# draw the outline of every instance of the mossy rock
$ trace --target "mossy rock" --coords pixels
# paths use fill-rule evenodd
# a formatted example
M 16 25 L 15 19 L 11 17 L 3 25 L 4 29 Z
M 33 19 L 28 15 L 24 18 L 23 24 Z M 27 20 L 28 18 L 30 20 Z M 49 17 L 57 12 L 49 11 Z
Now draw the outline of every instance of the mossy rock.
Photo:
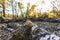
M 28 26 L 32 27 L 33 26 L 33 22 L 29 20 L 28 19 L 25 23 L 26 26 Z

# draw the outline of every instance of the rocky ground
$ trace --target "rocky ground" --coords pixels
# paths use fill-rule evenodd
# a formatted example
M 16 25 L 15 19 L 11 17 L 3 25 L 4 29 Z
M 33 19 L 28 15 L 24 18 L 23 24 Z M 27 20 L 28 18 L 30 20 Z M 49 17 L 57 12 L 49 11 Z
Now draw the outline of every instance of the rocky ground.
M 60 38 L 60 23 L 52 23 L 52 22 L 39 22 L 39 21 L 38 22 L 33 22 L 33 26 L 32 26 L 32 29 L 31 29 L 32 31 L 31 32 L 32 34 L 31 34 L 29 37 L 26 37 L 24 33 L 25 33 L 26 29 L 28 29 L 29 30 L 29 27 L 25 26 L 25 23 L 22 23 L 22 22 L 10 22 L 10 23 L 2 23 L 2 24 L 0 24 L 0 40 L 53 40 L 54 39 L 54 40 L 60 40 L 59 38 Z M 32 35 L 32 38 L 30 36 Z M 57 37 L 58 39 L 56 39 Z M 53 36 L 53 39 L 52 39 Z M 54 38 L 54 37 L 56 37 Z M 25 38 L 24 37 L 25 37 Z
M 56 23 L 48 22 L 37 22 L 36 25 L 38 26 L 32 28 L 36 28 L 33 30 L 33 36 L 34 40 L 53 40 L 52 38 L 54 37 L 54 40 L 58 40 L 60 40 L 60 23 Z M 50 35 L 50 39 L 49 37 Z M 49 35 L 49 36 L 48 37 L 48 35 Z

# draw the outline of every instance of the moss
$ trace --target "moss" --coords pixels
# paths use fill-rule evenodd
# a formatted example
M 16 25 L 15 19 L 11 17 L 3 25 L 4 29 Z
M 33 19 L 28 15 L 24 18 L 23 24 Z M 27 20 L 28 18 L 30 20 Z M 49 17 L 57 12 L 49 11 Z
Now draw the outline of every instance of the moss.
M 32 32 L 31 31 L 33 24 L 34 23 L 29 20 L 28 19 L 25 23 L 26 28 L 27 27 L 25 31 L 24 32 L 24 39 L 27 40 L 32 40 Z
M 33 22 L 29 20 L 28 19 L 25 23 L 26 26 L 32 27 L 33 26 Z

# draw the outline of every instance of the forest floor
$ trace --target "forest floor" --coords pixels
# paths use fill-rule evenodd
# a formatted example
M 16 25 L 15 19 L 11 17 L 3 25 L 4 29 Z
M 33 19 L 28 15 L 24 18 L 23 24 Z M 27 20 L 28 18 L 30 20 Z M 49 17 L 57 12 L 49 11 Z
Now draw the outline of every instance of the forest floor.
M 53 33 L 59 37 L 60 37 L 60 23 L 49 22 L 39 21 L 33 21 L 34 24 L 38 26 L 36 31 L 34 28 L 32 36 L 33 35 L 34 35 L 39 38 L 39 37 L 37 36 L 41 35 L 41 32 L 43 35 L 43 33 L 47 32 L 49 34 L 53 34 Z M 19 26 L 21 28 L 21 31 L 20 30 L 17 30 L 17 33 L 19 31 L 21 32 L 22 31 L 22 33 L 23 33 L 25 29 L 26 28 L 21 26 L 24 26 L 24 22 L 10 22 L 8 23 L 0 23 L 0 40 L 5 40 L 3 39 L 7 40 L 6 39 L 8 40 L 12 38 L 14 36 L 12 35 L 16 33 L 16 32 L 14 33 L 10 31 L 16 30 Z M 33 27 L 32 26 L 32 28 L 33 28 Z M 41 30 L 38 30 L 39 29 Z M 42 30 L 43 30 L 44 31 L 42 31 Z M 8 37 L 8 38 L 7 39 L 7 37 Z M 38 35 L 38 34 L 39 34 L 39 35 Z

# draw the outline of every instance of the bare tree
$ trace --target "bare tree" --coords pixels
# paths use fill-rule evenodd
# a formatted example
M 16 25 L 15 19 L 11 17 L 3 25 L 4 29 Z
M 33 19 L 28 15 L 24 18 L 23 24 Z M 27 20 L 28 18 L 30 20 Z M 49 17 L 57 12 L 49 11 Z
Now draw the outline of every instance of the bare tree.
M 5 18 L 5 9 L 4 0 L 2 4 L 3 6 L 3 15 Z
M 51 2 L 51 3 L 53 6 L 53 11 L 56 15 L 57 17 L 58 13 L 58 9 L 56 5 L 58 4 L 54 3 L 58 1 L 56 0 L 54 1 Z
M 2 6 L 2 0 L 0 0 L 0 9 L 1 7 L 0 13 L 2 18 L 2 14 L 3 13 L 2 9 L 3 11 Z
M 4 3 L 5 5 L 4 1 L 6 0 L 0 0 L 0 4 L 2 4 L 3 11 L 3 15 L 5 18 L 5 7 Z
M 21 12 L 21 16 L 24 17 L 23 12 L 24 6 L 22 2 L 18 2 L 18 6 L 19 6 Z
M 26 16 L 27 17 L 29 17 L 29 11 L 30 3 L 27 4 Z

